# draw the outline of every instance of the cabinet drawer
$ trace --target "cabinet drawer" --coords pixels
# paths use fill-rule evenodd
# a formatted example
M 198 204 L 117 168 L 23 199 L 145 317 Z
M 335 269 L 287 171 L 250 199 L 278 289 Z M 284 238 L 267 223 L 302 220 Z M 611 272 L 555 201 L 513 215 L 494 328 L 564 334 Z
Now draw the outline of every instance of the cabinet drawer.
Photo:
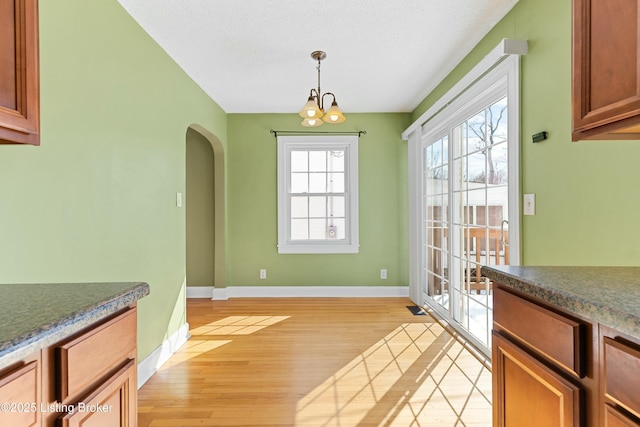
M 37 362 L 34 361 L 0 378 L 0 401 L 3 405 L 3 409 L 0 412 L 0 426 L 24 427 L 37 425 L 38 419 L 38 401 L 37 397 L 38 385 Z M 5 409 L 4 405 L 8 405 Z
M 56 348 L 57 358 L 56 362 L 59 381 L 56 388 L 56 398 L 61 401 L 87 391 L 87 387 L 99 381 L 103 376 L 129 358 L 130 353 L 136 349 L 136 330 L 137 326 L 136 309 L 131 309 L 99 326 L 61 345 Z
M 605 427 L 636 427 L 639 425 L 638 423 L 619 411 L 609 405 L 605 405 L 605 412 L 604 416 L 605 422 Z
M 494 291 L 494 320 L 500 327 L 537 352 L 541 353 L 559 365 L 581 377 L 585 377 L 586 365 L 582 349 L 585 342 L 585 325 L 521 298 L 497 287 Z
M 603 346 L 604 370 L 603 374 L 604 390 L 605 397 L 624 408 L 637 417 L 640 417 L 640 381 L 638 378 L 638 372 L 640 372 L 640 350 L 610 338 L 604 337 Z

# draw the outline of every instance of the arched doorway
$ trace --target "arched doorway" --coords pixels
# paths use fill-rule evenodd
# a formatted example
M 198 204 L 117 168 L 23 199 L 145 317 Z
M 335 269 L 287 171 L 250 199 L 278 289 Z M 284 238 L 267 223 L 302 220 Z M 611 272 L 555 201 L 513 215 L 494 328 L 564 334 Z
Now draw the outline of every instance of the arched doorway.
M 226 287 L 225 262 L 225 246 L 224 147 L 216 136 L 197 124 L 192 124 L 186 132 L 186 278 L 188 287 L 212 286 L 218 288 Z

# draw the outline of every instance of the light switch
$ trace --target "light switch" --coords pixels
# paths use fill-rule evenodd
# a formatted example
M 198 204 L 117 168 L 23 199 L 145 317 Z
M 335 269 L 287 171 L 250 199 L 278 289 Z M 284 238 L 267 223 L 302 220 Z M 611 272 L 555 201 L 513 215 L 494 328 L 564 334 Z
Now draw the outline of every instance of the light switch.
M 524 215 L 535 215 L 535 194 L 525 194 L 524 197 Z
M 182 193 L 181 192 L 177 192 L 179 193 L 176 193 L 176 206 L 178 207 L 182 207 L 183 203 L 182 197 Z

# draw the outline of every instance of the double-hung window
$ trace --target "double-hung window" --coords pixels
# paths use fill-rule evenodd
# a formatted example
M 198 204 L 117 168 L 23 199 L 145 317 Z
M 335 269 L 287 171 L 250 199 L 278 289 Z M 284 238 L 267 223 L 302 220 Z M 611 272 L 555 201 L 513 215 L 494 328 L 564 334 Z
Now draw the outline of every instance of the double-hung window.
M 278 136 L 278 252 L 288 254 L 357 253 L 359 248 L 358 239 L 358 136 Z

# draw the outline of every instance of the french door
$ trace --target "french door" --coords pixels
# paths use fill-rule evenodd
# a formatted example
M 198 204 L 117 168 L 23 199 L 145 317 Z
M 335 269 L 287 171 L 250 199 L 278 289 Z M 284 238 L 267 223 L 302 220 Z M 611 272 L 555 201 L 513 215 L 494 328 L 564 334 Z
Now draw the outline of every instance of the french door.
M 475 344 L 489 354 L 493 313 L 492 302 L 492 283 L 481 275 L 481 266 L 515 264 L 519 262 L 518 220 L 519 216 L 518 167 L 517 152 L 518 136 L 513 128 L 513 118 L 508 117 L 518 110 L 512 108 L 505 77 L 474 96 L 438 125 L 425 126 L 422 134 L 421 151 L 422 207 L 421 281 L 424 301 Z

